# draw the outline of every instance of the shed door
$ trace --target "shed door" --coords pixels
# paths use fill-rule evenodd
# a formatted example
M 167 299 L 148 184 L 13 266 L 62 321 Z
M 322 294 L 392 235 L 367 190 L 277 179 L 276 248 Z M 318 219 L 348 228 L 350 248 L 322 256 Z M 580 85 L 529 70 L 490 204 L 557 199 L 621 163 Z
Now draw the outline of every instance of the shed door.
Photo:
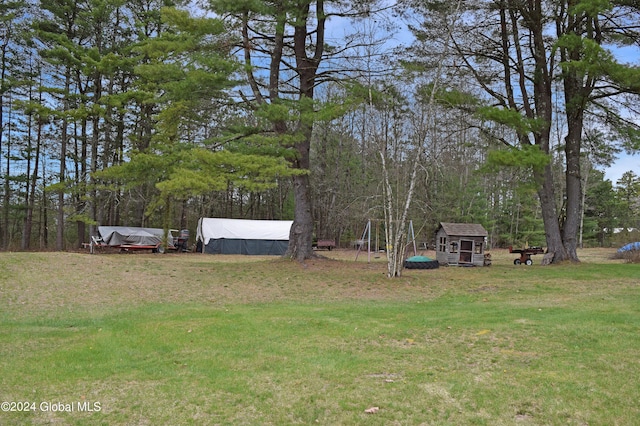
M 461 239 L 460 242 L 459 259 L 459 263 L 471 263 L 472 261 L 473 250 L 474 240 L 465 240 Z

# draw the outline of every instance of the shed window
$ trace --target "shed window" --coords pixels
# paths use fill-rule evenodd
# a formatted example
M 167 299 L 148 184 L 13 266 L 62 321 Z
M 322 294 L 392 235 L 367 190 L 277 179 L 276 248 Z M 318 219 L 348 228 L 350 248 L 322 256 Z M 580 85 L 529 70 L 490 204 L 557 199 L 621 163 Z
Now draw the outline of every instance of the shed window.
M 439 242 L 438 251 L 442 252 L 446 252 L 447 238 L 443 236 L 442 235 L 439 239 Z
M 479 242 L 476 242 L 475 245 L 475 254 L 482 254 L 483 252 L 483 243 Z

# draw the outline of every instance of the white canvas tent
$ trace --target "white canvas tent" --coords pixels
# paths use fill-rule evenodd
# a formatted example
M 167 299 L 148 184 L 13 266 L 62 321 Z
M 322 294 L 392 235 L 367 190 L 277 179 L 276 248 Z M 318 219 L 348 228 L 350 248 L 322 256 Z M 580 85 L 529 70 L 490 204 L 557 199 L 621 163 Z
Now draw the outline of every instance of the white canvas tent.
M 219 254 L 273 255 L 283 255 L 288 247 L 290 229 L 294 221 L 262 220 L 228 219 L 218 218 L 200 218 L 198 222 L 196 239 L 198 248 L 202 253 Z

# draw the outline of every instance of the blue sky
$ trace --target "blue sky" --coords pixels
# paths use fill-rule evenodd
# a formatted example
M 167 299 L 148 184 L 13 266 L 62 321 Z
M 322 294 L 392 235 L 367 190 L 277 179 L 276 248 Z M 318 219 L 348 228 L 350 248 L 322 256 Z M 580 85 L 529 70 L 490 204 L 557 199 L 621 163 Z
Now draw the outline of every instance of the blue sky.
M 640 153 L 633 155 L 623 151 L 617 156 L 618 158 L 616 162 L 610 167 L 605 170 L 605 179 L 609 179 L 615 185 L 617 181 L 625 172 L 632 171 L 637 175 L 640 175 Z M 640 46 L 628 46 L 626 47 L 612 47 L 611 49 L 618 61 L 624 64 L 632 65 L 637 67 L 640 66 Z M 628 117 L 637 123 L 640 123 L 640 117 Z
M 610 167 L 605 170 L 605 179 L 610 179 L 615 187 L 616 182 L 625 172 L 629 171 L 633 171 L 636 175 L 640 175 L 640 155 L 631 155 L 623 153 L 615 163 Z

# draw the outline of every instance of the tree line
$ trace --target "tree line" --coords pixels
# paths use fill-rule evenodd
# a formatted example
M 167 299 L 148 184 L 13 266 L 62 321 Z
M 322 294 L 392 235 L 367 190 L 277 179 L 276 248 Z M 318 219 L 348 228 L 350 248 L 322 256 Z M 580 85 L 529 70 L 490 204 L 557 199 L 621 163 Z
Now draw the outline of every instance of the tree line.
M 386 231 L 411 219 L 418 242 L 430 245 L 438 222 L 478 222 L 489 231 L 491 246 L 543 245 L 556 254 L 556 260 L 577 260 L 577 246 L 619 244 L 616 228 L 640 228 L 640 176 L 628 170 L 618 182 L 606 181 L 601 170 L 620 152 L 640 149 L 638 65 L 622 61 L 614 53 L 625 47 L 638 49 L 640 8 L 635 2 L 582 0 L 554 1 L 489 0 L 476 2 L 414 1 L 383 2 L 215 0 L 200 5 L 170 0 L 46 0 L 1 2 L 0 26 L 0 175 L 2 184 L 0 242 L 2 250 L 67 249 L 79 247 L 102 225 L 148 226 L 194 230 L 199 216 L 294 220 L 288 255 L 299 260 L 311 256 L 313 238 L 333 238 L 346 247 L 361 237 L 368 219 L 380 219 Z M 414 36 L 405 46 L 392 40 L 408 31 Z M 399 246 L 407 243 L 406 236 L 395 240 Z

